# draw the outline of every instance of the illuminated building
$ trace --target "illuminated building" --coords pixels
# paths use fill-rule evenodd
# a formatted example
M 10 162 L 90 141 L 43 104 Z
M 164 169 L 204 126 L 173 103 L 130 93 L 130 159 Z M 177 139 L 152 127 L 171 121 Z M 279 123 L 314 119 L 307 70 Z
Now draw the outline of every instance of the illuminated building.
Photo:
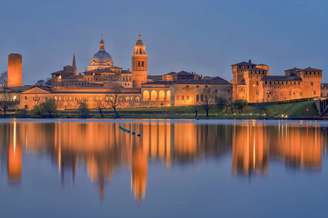
M 297 68 L 286 70 L 284 76 L 269 75 L 269 66 L 262 64 L 255 64 L 250 61 L 248 62 L 243 62 L 232 65 L 232 69 L 233 79 L 232 83 L 233 91 L 232 100 L 243 100 L 250 103 L 276 102 L 303 99 L 307 99 L 320 98 L 321 94 L 321 88 L 322 70 L 318 69 L 310 68 L 301 69 Z
M 48 99 L 53 99 L 56 103 L 58 110 L 76 110 L 82 102 L 86 103 L 89 109 L 112 109 L 113 99 L 118 99 L 116 108 L 143 107 L 186 106 L 209 104 L 215 104 L 218 98 L 224 98 L 231 101 L 231 84 L 227 81 L 219 77 L 213 77 L 203 76 L 199 74 L 182 71 L 177 73 L 173 72 L 165 74 L 161 76 L 149 75 L 148 68 L 148 55 L 145 44 L 139 35 L 133 49 L 131 60 L 131 71 L 115 66 L 112 56 L 106 51 L 105 42 L 102 38 L 99 43 L 99 49 L 90 60 L 85 72 L 78 72 L 75 54 L 71 65 L 64 66 L 64 68 L 51 74 L 51 78 L 47 81 L 43 82 L 39 82 L 31 86 L 22 86 L 22 81 L 21 56 L 15 55 L 11 55 L 9 59 L 8 70 L 8 76 L 10 87 L 19 86 L 20 89 L 11 90 L 15 95 L 19 103 L 18 108 L 21 109 L 31 110 L 35 106 L 46 101 Z
M 133 86 L 139 88 L 143 85 L 142 84 L 147 82 L 148 80 L 148 56 L 145 45 L 144 44 L 142 40 L 140 34 L 139 37 L 134 47 L 132 57 L 132 76 Z

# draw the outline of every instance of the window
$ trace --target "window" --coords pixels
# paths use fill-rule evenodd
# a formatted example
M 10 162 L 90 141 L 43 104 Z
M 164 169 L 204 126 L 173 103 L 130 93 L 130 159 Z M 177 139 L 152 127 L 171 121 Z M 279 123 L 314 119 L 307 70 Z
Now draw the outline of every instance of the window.
M 149 91 L 145 90 L 143 93 L 143 100 L 149 100 L 150 96 Z
M 153 101 L 157 100 L 158 96 L 157 93 L 158 92 L 154 90 L 152 91 L 151 92 L 151 100 Z
M 161 101 L 165 100 L 165 93 L 162 89 L 159 93 L 159 100 L 161 100 Z

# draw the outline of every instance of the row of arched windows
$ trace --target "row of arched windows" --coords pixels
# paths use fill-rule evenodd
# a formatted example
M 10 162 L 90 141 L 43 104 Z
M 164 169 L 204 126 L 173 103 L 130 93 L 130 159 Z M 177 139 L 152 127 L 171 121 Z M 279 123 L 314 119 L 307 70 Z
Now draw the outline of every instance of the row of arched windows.
M 171 96 L 171 92 L 169 89 L 168 91 L 160 90 L 161 91 L 154 90 L 150 91 L 147 90 L 143 91 L 143 100 L 146 101 L 158 101 L 156 100 L 163 101 L 169 101 Z

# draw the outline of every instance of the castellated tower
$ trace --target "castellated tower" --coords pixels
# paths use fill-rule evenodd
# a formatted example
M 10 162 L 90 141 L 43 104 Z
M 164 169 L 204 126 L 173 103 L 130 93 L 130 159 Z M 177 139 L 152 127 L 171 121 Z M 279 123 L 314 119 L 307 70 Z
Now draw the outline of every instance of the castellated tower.
M 22 57 L 21 55 L 16 53 L 11 53 L 13 54 L 9 54 L 8 59 L 8 87 L 16 87 L 21 86 L 23 85 L 22 74 Z
M 140 35 L 139 34 L 136 44 L 135 44 L 132 56 L 132 73 L 133 87 L 140 88 L 143 83 L 147 82 L 148 74 L 148 56 L 146 50 L 146 48 L 142 40 Z

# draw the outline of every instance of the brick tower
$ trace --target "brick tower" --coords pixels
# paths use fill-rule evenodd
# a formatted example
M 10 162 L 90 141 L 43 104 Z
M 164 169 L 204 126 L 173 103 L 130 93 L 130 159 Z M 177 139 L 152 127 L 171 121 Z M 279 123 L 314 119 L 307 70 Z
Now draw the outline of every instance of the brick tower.
M 18 87 L 23 85 L 22 76 L 22 56 L 19 54 L 13 53 L 8 55 L 8 87 Z
M 132 59 L 132 73 L 133 87 L 140 88 L 143 83 L 147 82 L 148 74 L 148 56 L 146 50 L 146 48 L 141 38 L 141 35 L 139 35 L 133 50 Z

